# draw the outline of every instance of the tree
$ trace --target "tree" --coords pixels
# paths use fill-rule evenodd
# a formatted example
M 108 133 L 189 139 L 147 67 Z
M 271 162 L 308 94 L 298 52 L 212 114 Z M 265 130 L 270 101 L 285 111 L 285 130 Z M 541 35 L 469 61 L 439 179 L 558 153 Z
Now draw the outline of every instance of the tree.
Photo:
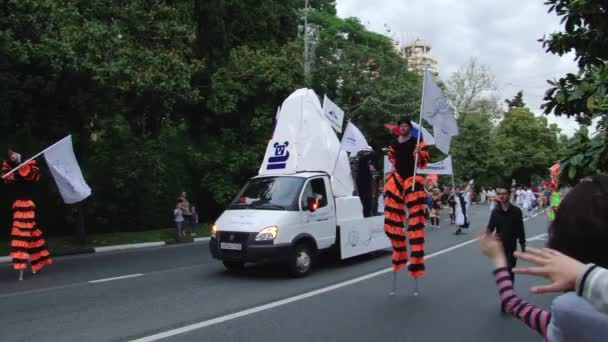
M 528 109 L 515 107 L 506 113 L 497 130 L 496 138 L 497 168 L 503 179 L 516 179 L 518 183 L 529 184 L 533 175 L 545 176 L 549 167 L 559 159 L 557 152 L 559 147 L 557 138 L 558 130 L 555 125 L 549 126 L 545 117 L 535 117 Z
M 561 170 L 560 178 L 563 183 L 575 185 L 582 178 L 587 176 L 603 174 L 608 171 L 608 146 L 604 143 L 606 131 L 602 130 L 590 139 L 587 127 L 582 125 L 573 137 L 567 141 L 560 156 Z
M 168 227 L 171 223 L 171 210 L 180 191 L 188 190 L 190 199 L 201 209 L 201 220 L 213 220 L 247 178 L 255 175 L 271 132 L 277 106 L 295 89 L 309 85 L 321 96 L 326 93 L 365 131 L 371 143 L 379 147 L 385 145 L 391 135 L 382 126 L 404 114 L 418 112 L 421 87 L 421 77 L 407 71 L 407 61 L 399 57 L 388 38 L 366 30 L 356 18 L 341 19 L 336 16 L 335 0 L 310 0 L 309 22 L 318 30 L 315 59 L 308 84 L 304 79 L 302 25 L 304 0 L 194 0 L 72 1 L 25 0 L 4 2 L 0 9 L 0 128 L 4 134 L 0 138 L 0 144 L 22 142 L 21 152 L 30 155 L 69 133 L 73 135 L 77 157 L 94 194 L 85 203 L 87 228 L 93 233 Z M 49 175 L 40 186 L 41 225 L 52 226 L 55 234 L 67 234 L 74 226 L 75 216 L 61 201 Z M 10 219 L 9 211 L 0 211 L 6 213 L 0 219 Z M 8 194 L 0 190 L 0 202 Z
M 495 81 L 495 77 L 488 66 L 479 63 L 476 58 L 471 58 L 467 65 L 463 66 L 458 71 L 453 74 L 447 82 L 447 95 L 450 100 L 452 105 L 455 109 L 457 116 L 465 115 L 475 110 L 477 104 L 481 101 L 487 100 L 492 97 L 487 96 L 496 89 Z
M 589 124 L 593 118 L 599 115 L 604 116 L 599 126 L 603 128 L 608 110 L 608 59 L 608 27 L 605 22 L 608 15 L 608 8 L 605 1 L 599 0 L 574 1 L 569 0 L 548 0 L 544 3 L 549 6 L 549 13 L 553 12 L 560 17 L 564 27 L 564 31 L 551 34 L 548 38 L 540 39 L 547 52 L 562 56 L 573 51 L 579 68 L 578 74 L 568 74 L 556 81 L 547 81 L 552 86 L 546 93 L 543 106 L 546 114 L 554 113 L 558 115 L 575 116 L 579 122 Z
M 291 40 L 297 35 L 298 25 L 298 10 L 304 8 L 304 2 L 299 0 L 286 0 L 282 1 L 270 0 L 194 0 L 194 15 L 196 22 L 196 37 L 195 48 L 199 56 L 205 60 L 213 70 L 218 68 L 229 55 L 232 49 L 243 46 L 256 47 L 279 47 Z
M 573 1 L 569 0 L 549 0 L 544 3 L 550 6 L 549 13 L 553 12 L 562 19 L 565 29 L 540 40 L 548 53 L 562 55 L 573 52 L 579 68 L 578 74 L 569 73 L 558 80 L 547 81 L 552 86 L 546 93 L 543 106 L 546 114 L 573 116 L 581 124 L 590 125 L 593 118 L 600 117 L 597 128 L 599 133 L 590 140 L 581 132 L 570 145 L 562 159 L 562 177 L 569 182 L 574 182 L 587 175 L 608 171 L 608 154 L 604 146 L 608 145 L 608 136 L 605 132 L 608 115 L 608 38 L 608 27 L 606 23 L 608 8 L 605 1 L 599 0 Z
M 454 138 L 451 149 L 451 153 L 454 161 L 455 177 L 466 180 L 475 179 L 478 184 L 489 184 L 497 185 L 496 177 L 497 173 L 493 167 L 496 156 L 495 149 L 494 128 L 489 117 L 481 113 L 474 112 L 459 120 L 459 135 Z
M 520 90 L 513 99 L 510 100 L 508 99 L 504 101 L 508 104 L 509 111 L 510 110 L 514 108 L 523 108 L 527 107 L 523 100 L 523 90 Z
M 396 122 L 398 117 L 408 114 L 413 114 L 413 120 L 418 116 L 421 88 L 421 78 L 416 74 L 407 70 L 407 62 L 397 54 L 390 39 L 382 35 L 366 30 L 357 18 L 342 19 L 322 12 L 314 12 L 309 21 L 320 26 L 320 32 L 316 59 L 312 66 L 312 87 L 320 95 L 325 93 L 345 110 L 347 119 L 352 119 L 366 135 L 370 144 L 377 147 L 385 146 L 390 136 L 382 124 L 389 122 Z
M 182 165 L 176 161 L 168 168 L 164 163 L 171 160 L 166 143 L 171 135 L 162 133 L 173 123 L 183 118 L 180 109 L 187 105 L 200 105 L 200 91 L 192 86 L 194 76 L 203 72 L 202 64 L 195 59 L 191 45 L 192 31 L 179 8 L 164 1 L 131 1 L 127 2 L 79 1 L 62 2 L 42 0 L 4 2 L 0 9 L 0 126 L 4 133 L 0 139 L 1 144 L 22 142 L 21 151 L 29 156 L 69 133 L 73 135 L 77 153 L 85 176 L 95 193 L 86 203 L 87 221 L 93 230 L 145 229 L 168 221 L 167 211 L 158 210 L 175 200 L 171 185 L 176 178 L 186 183 L 187 175 L 179 174 Z M 46 174 L 45 181 L 39 188 L 42 210 L 41 223 L 53 227 L 56 234 L 66 234 L 73 224 L 72 214 L 60 200 L 50 175 Z

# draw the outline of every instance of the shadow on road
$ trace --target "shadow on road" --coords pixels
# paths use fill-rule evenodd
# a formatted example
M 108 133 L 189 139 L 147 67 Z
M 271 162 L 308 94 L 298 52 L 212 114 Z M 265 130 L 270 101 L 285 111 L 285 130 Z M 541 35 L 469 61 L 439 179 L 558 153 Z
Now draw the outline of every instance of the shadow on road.
M 316 276 L 325 274 L 341 268 L 348 267 L 355 265 L 364 265 L 391 254 L 391 250 L 382 250 L 367 254 L 350 258 L 342 261 L 337 255 L 333 254 L 321 255 L 318 259 L 310 276 Z M 225 269 L 218 272 L 218 276 L 237 279 L 273 279 L 278 280 L 282 279 L 286 280 L 290 279 L 294 279 L 288 272 L 286 266 L 279 264 L 268 264 L 247 264 L 244 270 L 236 271 L 230 271 Z

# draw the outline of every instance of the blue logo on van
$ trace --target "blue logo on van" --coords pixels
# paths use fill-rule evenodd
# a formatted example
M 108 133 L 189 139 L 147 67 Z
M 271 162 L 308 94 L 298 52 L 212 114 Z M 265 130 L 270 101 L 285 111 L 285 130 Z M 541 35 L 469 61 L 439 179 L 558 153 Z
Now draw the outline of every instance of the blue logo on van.
M 289 145 L 287 141 L 282 144 L 275 142 L 273 146 L 275 150 L 274 156 L 270 157 L 268 160 L 267 170 L 286 169 L 286 163 L 289 158 L 289 151 L 286 150 Z

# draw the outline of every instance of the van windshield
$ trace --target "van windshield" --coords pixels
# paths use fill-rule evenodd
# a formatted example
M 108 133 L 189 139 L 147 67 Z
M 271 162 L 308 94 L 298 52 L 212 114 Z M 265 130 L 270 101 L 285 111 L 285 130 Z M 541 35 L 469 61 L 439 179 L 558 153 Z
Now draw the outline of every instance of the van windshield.
M 300 177 L 264 177 L 251 179 L 241 190 L 229 205 L 229 209 L 253 209 L 276 210 L 284 210 L 295 211 L 299 210 L 298 205 L 298 198 L 305 179 Z

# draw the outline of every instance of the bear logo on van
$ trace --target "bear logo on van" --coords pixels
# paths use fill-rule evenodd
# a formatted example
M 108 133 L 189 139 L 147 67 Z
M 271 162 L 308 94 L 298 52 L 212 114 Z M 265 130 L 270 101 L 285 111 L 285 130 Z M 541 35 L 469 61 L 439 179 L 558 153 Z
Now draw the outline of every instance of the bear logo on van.
M 274 156 L 268 158 L 268 162 L 267 169 L 270 170 L 285 169 L 290 155 L 288 150 L 289 142 L 285 141 L 282 145 L 278 142 L 275 142 L 273 146 L 275 150 Z

